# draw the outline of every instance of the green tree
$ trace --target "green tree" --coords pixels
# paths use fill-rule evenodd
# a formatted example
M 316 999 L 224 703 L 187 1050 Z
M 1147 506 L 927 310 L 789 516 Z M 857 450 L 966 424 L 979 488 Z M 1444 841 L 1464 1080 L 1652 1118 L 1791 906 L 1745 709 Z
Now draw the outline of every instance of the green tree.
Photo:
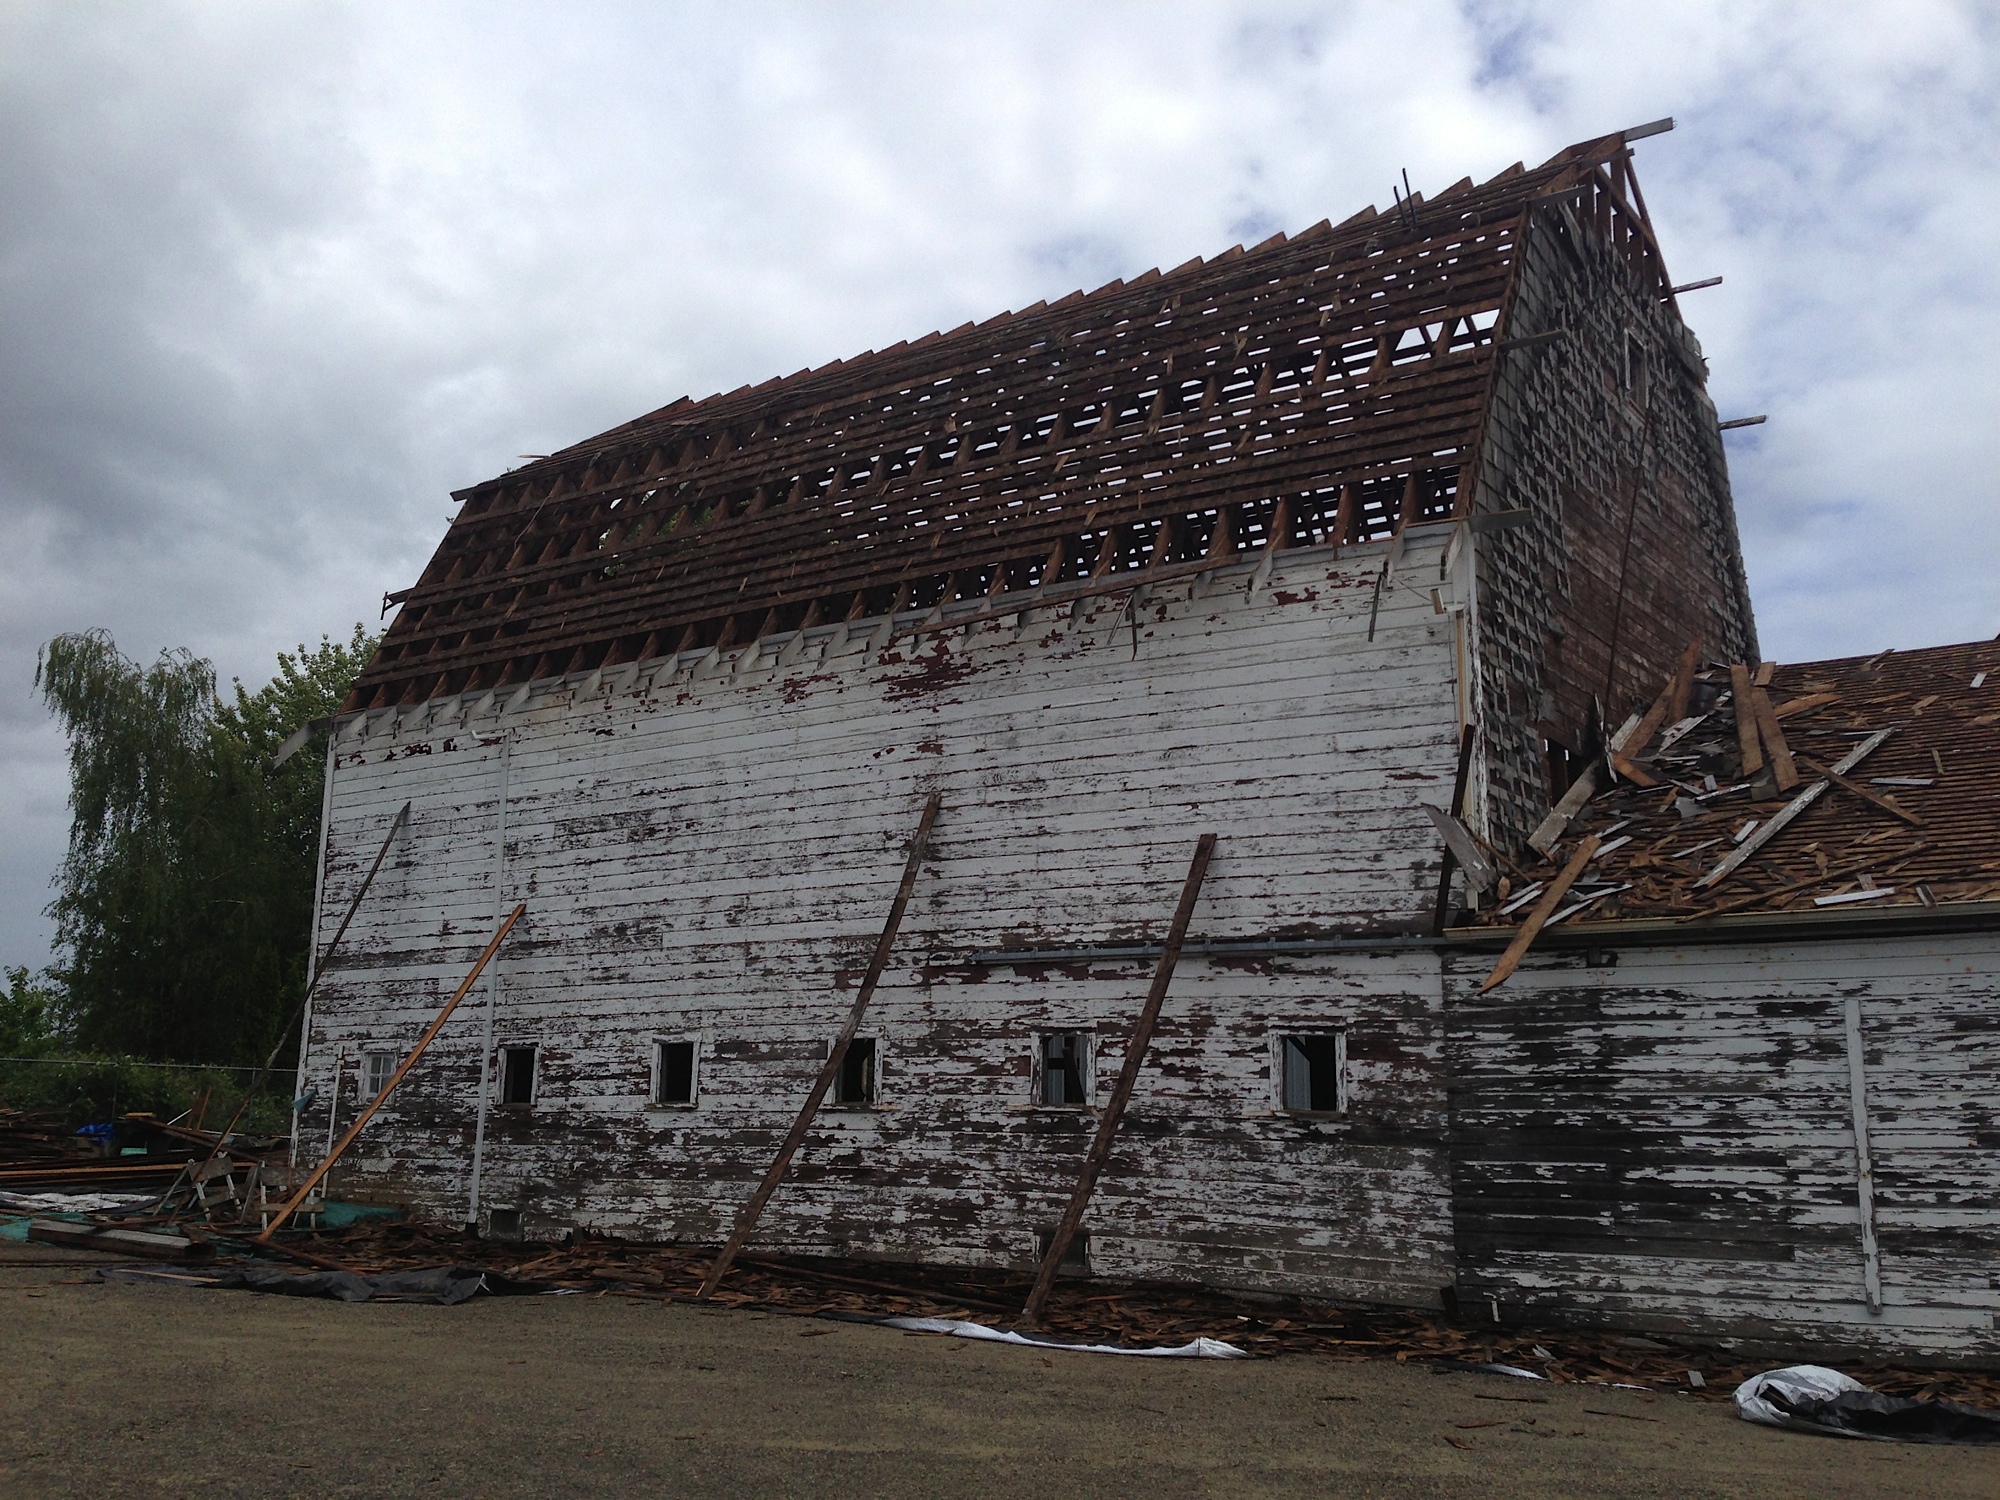
M 7 989 L 0 993 L 0 1057 L 36 1057 L 61 1047 L 66 1039 L 64 994 L 51 974 L 33 975 L 24 967 L 6 968 Z
M 304 983 L 314 881 L 321 757 L 302 752 L 274 770 L 271 755 L 291 731 L 335 711 L 375 644 L 358 625 L 351 640 L 280 655 L 278 676 L 254 693 L 236 681 L 231 704 L 217 698 L 213 666 L 185 651 L 167 651 L 149 668 L 128 660 L 105 631 L 64 635 L 43 648 L 36 683 L 69 737 L 73 826 L 53 905 L 62 980 L 78 1046 L 163 1060 L 221 1062 L 261 1060 L 289 1015 Z

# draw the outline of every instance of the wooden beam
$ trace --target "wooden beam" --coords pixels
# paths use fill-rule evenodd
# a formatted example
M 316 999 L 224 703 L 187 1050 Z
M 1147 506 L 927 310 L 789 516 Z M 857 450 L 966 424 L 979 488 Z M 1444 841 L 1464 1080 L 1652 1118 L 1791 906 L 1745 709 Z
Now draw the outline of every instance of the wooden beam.
M 1031 1325 L 1039 1321 L 1061 1263 L 1080 1226 L 1096 1182 L 1106 1163 L 1151 1039 L 1216 842 L 1216 835 L 1208 832 L 1199 839 L 1149 992 L 1144 1002 L 1111 1097 L 1101 1117 L 1069 1203 L 1049 1242 L 1034 1286 L 1024 1308 L 1024 1319 Z
M 782 1180 L 841 1067 L 882 974 L 905 913 L 941 806 L 941 793 L 930 794 L 907 852 L 904 871 L 887 919 L 844 1025 L 779 1151 L 710 1268 L 696 1297 L 711 1297 L 760 1220 L 763 1211 Z
M 1777 719 L 1765 687 L 1760 685 L 1752 688 L 1750 696 L 1758 733 L 1775 777 L 1778 792 L 1789 792 L 1798 786 L 1800 777 L 1782 729 Z
M 409 1072 L 481 974 L 526 909 L 522 903 L 509 914 L 431 1024 L 424 1031 L 376 1097 L 362 1111 L 350 1128 L 259 1234 L 254 1242 L 265 1243 L 291 1216 L 355 1140 L 363 1128 Z
M 1755 708 L 1751 701 L 1752 687 L 1750 670 L 1744 664 L 1732 664 L 1730 670 L 1732 689 L 1732 704 L 1738 734 L 1742 776 L 1749 777 L 1762 768 L 1763 759 L 1756 721 Z
M 1807 787 L 1762 825 L 1741 845 L 1695 883 L 1697 888 L 1713 886 L 1732 873 L 1780 832 L 1832 785 L 1831 780 L 1820 780 Z M 1862 742 L 1832 768 L 1834 772 L 1843 773 L 1850 770 L 1894 733 L 1893 729 L 1878 731 Z
M 1881 794 L 1809 758 L 1805 758 L 1805 764 L 1817 774 L 1826 778 L 1835 786 L 1913 826 L 1925 827 L 1925 820 L 1902 806 L 1891 797 Z
M 1468 722 L 1462 728 L 1450 814 L 1451 819 L 1462 822 L 1476 729 L 1474 723 Z M 1447 841 L 1444 849 L 1432 925 L 1432 935 L 1442 937 L 1447 924 L 1451 879 L 1458 862 L 1456 853 Z
M 1569 861 L 1550 884 L 1522 924 L 1516 935 L 1480 988 L 1479 993 L 1484 994 L 1497 987 L 1513 974 L 1562 898 L 1598 851 L 1602 840 L 1592 834 L 1584 839 Z

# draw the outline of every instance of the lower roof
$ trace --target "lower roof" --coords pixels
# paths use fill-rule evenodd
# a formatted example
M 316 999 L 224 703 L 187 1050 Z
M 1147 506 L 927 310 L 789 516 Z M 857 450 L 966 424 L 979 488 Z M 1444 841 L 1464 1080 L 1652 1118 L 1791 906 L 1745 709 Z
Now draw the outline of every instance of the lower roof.
M 1587 839 L 1600 846 L 1549 914 L 1550 921 L 1594 930 L 1664 918 L 1692 929 L 1721 920 L 1785 914 L 1859 915 L 1904 910 L 1913 916 L 1969 911 L 2000 899 L 2000 640 L 1789 665 L 1697 664 L 1691 653 L 1652 709 L 1593 773 L 1601 786 L 1565 824 L 1557 813 L 1544 825 L 1546 853 L 1493 854 L 1503 874 L 1502 895 L 1481 914 L 1478 926 L 1512 929 L 1528 921 Z

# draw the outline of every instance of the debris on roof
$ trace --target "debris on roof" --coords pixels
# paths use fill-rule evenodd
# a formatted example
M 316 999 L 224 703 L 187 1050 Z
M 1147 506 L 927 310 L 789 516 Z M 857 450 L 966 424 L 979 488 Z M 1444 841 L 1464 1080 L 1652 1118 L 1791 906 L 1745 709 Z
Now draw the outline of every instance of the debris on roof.
M 1478 917 L 1478 925 L 1526 927 L 1575 851 L 1593 838 L 1599 845 L 1571 886 L 1566 910 L 1544 913 L 1548 924 L 1670 918 L 1689 923 L 1727 914 L 1938 907 L 2000 899 L 2000 641 L 1785 666 L 1709 663 L 1695 671 L 1692 651 L 1649 713 L 1633 719 L 1583 778 L 1594 790 L 1538 829 L 1538 863 L 1512 866 L 1496 903 Z

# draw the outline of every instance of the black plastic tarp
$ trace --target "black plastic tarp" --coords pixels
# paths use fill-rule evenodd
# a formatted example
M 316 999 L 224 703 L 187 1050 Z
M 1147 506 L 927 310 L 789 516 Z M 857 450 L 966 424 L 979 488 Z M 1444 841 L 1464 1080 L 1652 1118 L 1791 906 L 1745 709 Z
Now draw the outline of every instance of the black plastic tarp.
M 437 1305 L 455 1305 L 478 1295 L 514 1295 L 540 1293 L 545 1286 L 473 1267 L 443 1266 L 366 1276 L 343 1271 L 301 1270 L 256 1263 L 251 1264 L 191 1267 L 158 1265 L 105 1267 L 99 1273 L 105 1280 L 249 1290 L 282 1295 L 329 1298 L 348 1302 L 391 1301 Z

